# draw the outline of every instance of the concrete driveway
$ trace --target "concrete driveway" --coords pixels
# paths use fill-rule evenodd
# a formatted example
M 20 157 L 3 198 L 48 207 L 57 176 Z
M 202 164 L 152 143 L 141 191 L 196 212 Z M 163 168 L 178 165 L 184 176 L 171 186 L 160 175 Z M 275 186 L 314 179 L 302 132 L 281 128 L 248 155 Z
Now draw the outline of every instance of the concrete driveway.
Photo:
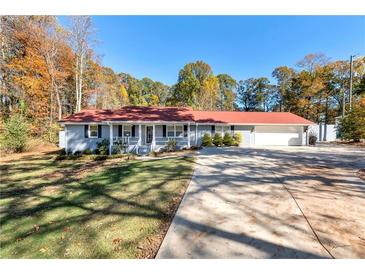
M 156 258 L 365 258 L 365 183 L 357 177 L 356 172 L 359 168 L 365 168 L 365 150 L 344 147 L 311 147 L 261 148 L 204 148 L 199 154 L 193 179 L 167 233 Z

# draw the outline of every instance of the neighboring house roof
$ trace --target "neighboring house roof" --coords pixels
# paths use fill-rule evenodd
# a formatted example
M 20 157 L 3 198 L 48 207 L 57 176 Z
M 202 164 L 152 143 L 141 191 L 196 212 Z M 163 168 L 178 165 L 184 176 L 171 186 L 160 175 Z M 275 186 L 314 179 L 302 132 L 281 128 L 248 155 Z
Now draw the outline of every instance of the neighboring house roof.
M 120 109 L 114 110 L 87 109 L 69 116 L 60 121 L 62 123 L 86 123 L 112 121 L 131 121 L 154 122 L 164 121 L 165 122 L 185 122 L 208 123 L 244 124 L 283 124 L 306 125 L 314 124 L 312 122 L 292 113 L 286 112 L 251 112 L 229 111 L 195 111 L 187 107 L 151 107 L 127 106 Z

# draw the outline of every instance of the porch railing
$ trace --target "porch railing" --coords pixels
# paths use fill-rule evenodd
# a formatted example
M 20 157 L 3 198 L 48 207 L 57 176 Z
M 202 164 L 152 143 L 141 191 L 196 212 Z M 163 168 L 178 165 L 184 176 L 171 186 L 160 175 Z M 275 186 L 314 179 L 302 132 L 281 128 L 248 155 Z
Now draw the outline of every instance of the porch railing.
M 138 143 L 138 137 L 113 137 L 113 144 L 116 145 L 118 144 L 123 145 L 135 144 Z

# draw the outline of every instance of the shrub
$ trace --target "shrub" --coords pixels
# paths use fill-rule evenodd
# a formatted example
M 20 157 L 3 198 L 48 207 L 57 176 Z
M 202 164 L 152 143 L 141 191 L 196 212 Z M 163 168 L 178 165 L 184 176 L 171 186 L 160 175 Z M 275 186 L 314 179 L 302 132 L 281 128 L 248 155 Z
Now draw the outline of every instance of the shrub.
M 82 154 L 71 154 L 69 155 L 57 155 L 55 158 L 56 161 L 69 160 L 75 160 L 79 159 L 83 157 Z
M 114 159 L 125 158 L 129 158 L 129 154 L 115 154 L 107 156 L 108 159 Z
M 227 132 L 226 132 L 223 138 L 223 144 L 227 146 L 231 146 L 234 145 L 234 140 L 231 134 Z
M 309 145 L 313 145 L 313 146 L 315 145 L 317 141 L 317 137 L 315 133 L 311 132 L 309 133 L 309 137 L 308 139 Z
M 83 152 L 84 155 L 92 155 L 93 153 L 94 152 L 90 149 L 85 149 Z
M 96 161 L 103 161 L 108 159 L 108 155 L 97 155 L 93 157 L 93 160 Z
M 161 153 L 157 151 L 152 151 L 151 154 L 151 156 L 156 157 L 158 157 Z
M 118 154 L 127 153 L 128 151 L 128 145 L 127 143 L 122 141 L 123 140 L 118 140 L 112 147 L 112 154 Z
M 171 139 L 167 142 L 166 147 L 167 151 L 171 152 L 176 151 L 176 147 L 177 145 L 176 141 L 177 140 Z
M 340 138 L 348 140 L 353 140 L 354 142 L 358 142 L 362 139 L 365 139 L 365 105 L 361 105 L 356 106 L 341 119 L 339 123 L 338 128 Z
M 202 146 L 212 146 L 212 140 L 209 134 L 207 133 L 206 132 L 203 136 L 202 141 Z
M 220 133 L 215 133 L 214 137 L 213 138 L 213 144 L 217 146 L 221 146 L 223 145 L 223 141 L 222 137 Z
M 57 155 L 55 159 L 57 161 L 59 161 L 67 159 L 67 155 L 65 155 L 59 154 L 61 155 Z
M 17 114 L 9 118 L 5 123 L 4 128 L 3 140 L 3 145 L 4 149 L 16 152 L 20 152 L 24 151 L 27 143 L 29 131 L 27 123 L 23 116 Z
M 48 142 L 55 144 L 57 144 L 59 140 L 59 132 L 61 128 L 60 127 L 58 123 L 52 123 L 51 125 L 47 126 L 45 130 L 42 135 L 42 139 Z
M 242 141 L 242 137 L 240 133 L 238 132 L 234 134 L 233 139 L 234 139 L 233 142 L 234 140 L 233 144 L 236 146 L 239 146 Z
M 108 155 L 109 153 L 109 140 L 105 139 L 104 138 L 101 142 L 97 142 L 97 154 L 104 155 Z

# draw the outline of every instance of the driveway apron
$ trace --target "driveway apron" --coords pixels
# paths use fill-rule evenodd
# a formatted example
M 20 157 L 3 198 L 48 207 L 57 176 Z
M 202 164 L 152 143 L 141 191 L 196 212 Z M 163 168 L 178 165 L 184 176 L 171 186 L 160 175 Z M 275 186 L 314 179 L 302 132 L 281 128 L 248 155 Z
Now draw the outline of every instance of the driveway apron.
M 161 246 L 156 258 L 330 258 L 329 254 L 317 239 L 310 226 L 293 198 L 278 179 L 274 172 L 276 165 L 262 157 L 252 157 L 254 150 L 240 148 L 204 148 L 199 153 L 193 178 Z

